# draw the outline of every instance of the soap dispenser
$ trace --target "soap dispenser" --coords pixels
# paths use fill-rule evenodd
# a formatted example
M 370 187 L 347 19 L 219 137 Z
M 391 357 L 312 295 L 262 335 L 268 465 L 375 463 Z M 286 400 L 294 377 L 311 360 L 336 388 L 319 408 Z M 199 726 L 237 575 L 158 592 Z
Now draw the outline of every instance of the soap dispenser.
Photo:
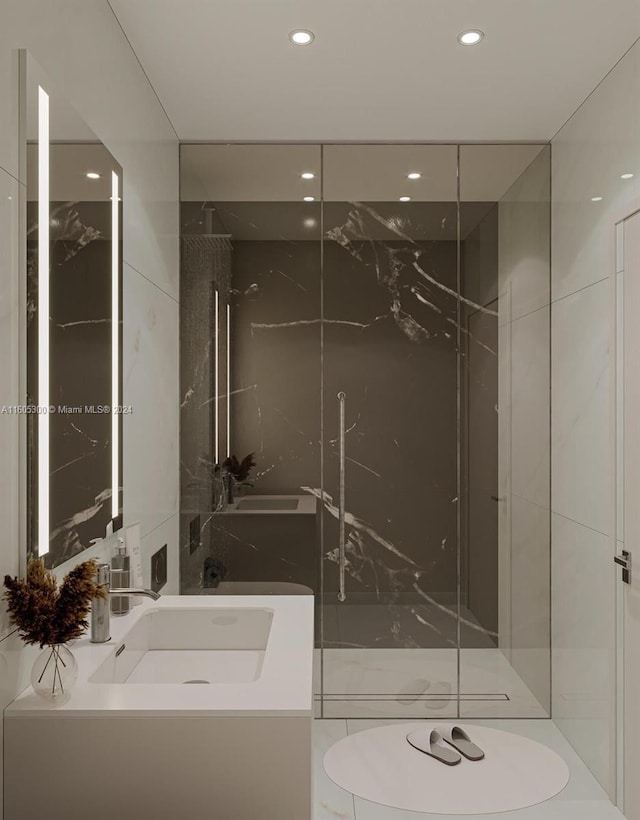
M 125 540 L 122 536 L 118 536 L 116 550 L 114 555 L 111 560 L 111 588 L 126 588 L 130 587 L 130 557 L 126 552 Z M 111 595 L 111 614 L 116 615 L 123 615 L 129 613 L 131 604 L 129 596 L 123 596 Z

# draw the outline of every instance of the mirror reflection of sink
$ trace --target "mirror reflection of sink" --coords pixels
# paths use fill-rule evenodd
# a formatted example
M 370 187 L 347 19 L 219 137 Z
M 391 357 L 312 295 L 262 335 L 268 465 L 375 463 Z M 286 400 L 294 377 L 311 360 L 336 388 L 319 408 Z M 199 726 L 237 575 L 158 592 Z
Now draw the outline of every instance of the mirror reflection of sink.
M 249 497 L 238 501 L 236 509 L 241 510 L 296 510 L 298 507 L 298 498 L 273 498 L 253 499 Z

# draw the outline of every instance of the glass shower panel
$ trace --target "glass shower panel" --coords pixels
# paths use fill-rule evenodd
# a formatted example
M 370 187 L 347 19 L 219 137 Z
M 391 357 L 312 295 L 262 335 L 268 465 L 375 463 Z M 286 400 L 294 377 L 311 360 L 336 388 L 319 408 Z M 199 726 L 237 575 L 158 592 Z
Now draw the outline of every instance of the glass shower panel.
M 319 521 L 317 495 L 311 490 L 320 487 L 321 391 L 320 147 L 304 145 L 183 145 L 181 151 L 182 246 L 181 305 L 181 589 L 186 594 L 308 594 L 319 593 Z
M 324 717 L 455 717 L 458 709 L 458 376 L 457 353 L 458 282 L 457 153 L 456 146 L 346 145 L 323 148 L 323 485 L 317 496 L 323 507 L 322 618 L 322 688 Z
M 461 288 L 460 390 L 461 402 L 460 435 L 461 526 L 460 531 L 460 717 L 549 717 L 550 650 L 549 417 L 550 149 L 539 145 L 460 147 L 460 266 Z

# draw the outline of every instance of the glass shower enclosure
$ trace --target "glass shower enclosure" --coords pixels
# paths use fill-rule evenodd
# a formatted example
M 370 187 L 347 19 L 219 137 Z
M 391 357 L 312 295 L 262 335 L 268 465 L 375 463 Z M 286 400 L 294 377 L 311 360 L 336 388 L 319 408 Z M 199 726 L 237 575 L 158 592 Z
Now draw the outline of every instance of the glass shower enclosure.
M 181 373 L 182 387 L 181 584 L 183 594 L 252 593 L 316 595 L 316 694 L 319 717 L 546 717 L 549 713 L 549 282 L 550 148 L 540 145 L 197 145 L 181 148 Z

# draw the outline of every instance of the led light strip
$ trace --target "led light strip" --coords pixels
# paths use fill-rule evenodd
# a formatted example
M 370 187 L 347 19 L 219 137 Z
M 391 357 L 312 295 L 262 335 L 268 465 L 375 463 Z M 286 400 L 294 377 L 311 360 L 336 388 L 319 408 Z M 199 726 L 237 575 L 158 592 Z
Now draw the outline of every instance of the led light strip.
M 38 402 L 39 406 L 38 425 L 38 555 L 43 556 L 49 552 L 50 530 L 50 499 L 49 494 L 50 460 L 49 380 L 50 370 L 50 350 L 49 327 L 50 306 L 49 195 L 49 97 L 41 86 L 38 90 Z
M 230 333 L 231 321 L 230 304 L 227 304 L 226 315 L 227 322 L 226 327 L 226 356 L 227 360 L 226 365 L 226 390 L 227 396 L 226 413 L 227 417 L 226 422 L 227 445 L 226 452 L 228 459 L 231 454 L 231 429 L 230 418 L 231 374 L 230 339 L 231 335 Z
M 217 289 L 215 291 L 215 300 L 214 309 L 215 313 L 214 322 L 214 331 L 215 349 L 214 400 L 215 452 L 215 464 L 219 463 L 219 365 L 219 295 Z
M 119 383 L 120 379 L 119 356 L 119 303 L 120 299 L 119 280 L 119 179 L 116 173 L 112 171 L 112 193 L 111 197 L 112 225 L 111 260 L 112 300 L 112 416 L 111 420 L 112 464 L 112 518 L 116 518 L 119 514 L 119 448 L 120 444 L 119 415 L 117 411 L 119 404 Z

